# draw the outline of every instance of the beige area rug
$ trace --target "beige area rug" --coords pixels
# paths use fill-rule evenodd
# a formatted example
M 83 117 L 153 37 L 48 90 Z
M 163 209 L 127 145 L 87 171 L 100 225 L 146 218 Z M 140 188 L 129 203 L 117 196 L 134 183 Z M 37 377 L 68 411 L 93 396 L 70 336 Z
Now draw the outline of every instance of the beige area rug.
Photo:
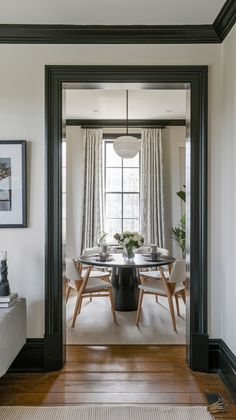
M 70 296 L 67 306 L 67 317 L 66 340 L 66 344 L 95 345 L 123 345 L 142 345 L 169 344 L 178 345 L 185 344 L 186 338 L 185 306 L 179 298 L 181 317 L 176 316 L 177 326 L 177 332 L 174 332 L 168 307 L 168 303 L 166 298 L 159 298 L 159 303 L 156 303 L 155 296 L 144 295 L 143 308 L 140 324 L 138 328 L 135 324 L 136 311 L 128 312 L 122 312 L 116 311 L 118 325 L 114 324 L 110 307 L 110 303 L 108 298 L 94 298 L 92 302 L 86 299 L 84 301 L 81 312 L 78 316 L 74 329 L 71 327 L 72 317 L 76 296 Z
M 0 407 L 0 416 L 1 420 L 68 420 L 212 420 L 213 418 L 207 411 L 206 407 L 197 406 L 193 407 L 179 406 L 88 406 L 68 406 L 46 407 L 16 407 Z

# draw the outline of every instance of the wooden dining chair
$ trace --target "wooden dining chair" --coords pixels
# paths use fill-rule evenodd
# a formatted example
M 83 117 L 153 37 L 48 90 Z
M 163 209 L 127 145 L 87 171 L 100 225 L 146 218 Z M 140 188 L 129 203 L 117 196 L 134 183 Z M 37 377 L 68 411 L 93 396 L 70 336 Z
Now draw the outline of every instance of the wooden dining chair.
M 154 271 L 140 273 L 141 280 L 141 284 L 139 286 L 140 291 L 139 298 L 137 314 L 136 319 L 136 325 L 138 325 L 140 319 L 142 303 L 144 294 L 149 294 L 153 295 L 166 297 L 168 300 L 169 308 L 174 331 L 176 331 L 176 322 L 173 303 L 173 298 L 174 296 L 177 300 L 179 295 L 183 296 L 185 288 L 184 282 L 186 279 L 186 267 L 185 260 L 176 260 L 173 266 L 173 268 L 170 274 L 167 279 L 165 272 L 162 267 L 159 267 L 158 278 Z M 143 277 L 146 281 L 142 283 L 142 279 Z M 178 316 L 179 314 L 179 307 L 177 307 Z
M 99 297 L 110 297 L 111 307 L 114 322 L 116 323 L 116 318 L 114 301 L 112 289 L 112 285 L 108 282 L 96 276 L 91 277 L 92 270 L 92 266 L 89 266 L 86 270 L 82 271 L 80 264 L 76 261 L 72 259 L 67 259 L 66 264 L 66 270 L 67 286 L 70 290 L 72 289 L 76 290 L 77 294 L 76 302 L 72 322 L 72 327 L 74 327 L 76 320 L 78 314 L 80 313 L 83 299 L 86 298 Z M 66 296 L 66 301 L 68 301 L 69 295 L 69 290 Z M 93 271 L 97 274 L 99 272 Z

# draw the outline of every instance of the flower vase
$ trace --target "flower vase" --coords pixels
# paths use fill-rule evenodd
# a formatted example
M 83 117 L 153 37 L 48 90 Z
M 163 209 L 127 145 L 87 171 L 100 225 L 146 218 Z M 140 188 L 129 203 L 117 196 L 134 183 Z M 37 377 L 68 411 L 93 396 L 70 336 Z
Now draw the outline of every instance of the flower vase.
M 124 249 L 124 257 L 125 261 L 130 262 L 134 261 L 135 255 L 134 249 L 136 249 L 132 246 L 125 246 Z

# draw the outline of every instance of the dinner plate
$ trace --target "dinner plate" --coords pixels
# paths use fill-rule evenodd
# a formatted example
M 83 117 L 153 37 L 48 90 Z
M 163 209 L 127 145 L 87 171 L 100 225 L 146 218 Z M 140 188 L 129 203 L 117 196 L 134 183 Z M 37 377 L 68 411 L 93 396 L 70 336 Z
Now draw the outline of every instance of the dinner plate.
M 113 260 L 113 258 L 111 257 L 109 257 L 105 260 L 101 260 L 100 257 L 94 257 L 96 258 L 93 257 L 94 260 L 101 262 L 108 262 Z

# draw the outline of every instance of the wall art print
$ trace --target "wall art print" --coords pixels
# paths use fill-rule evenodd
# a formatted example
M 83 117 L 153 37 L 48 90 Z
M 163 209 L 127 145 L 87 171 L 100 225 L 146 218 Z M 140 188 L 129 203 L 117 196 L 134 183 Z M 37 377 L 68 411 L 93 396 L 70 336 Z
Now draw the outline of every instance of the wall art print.
M 0 228 L 23 227 L 27 227 L 26 194 L 26 141 L 16 140 L 8 141 L 0 140 Z

